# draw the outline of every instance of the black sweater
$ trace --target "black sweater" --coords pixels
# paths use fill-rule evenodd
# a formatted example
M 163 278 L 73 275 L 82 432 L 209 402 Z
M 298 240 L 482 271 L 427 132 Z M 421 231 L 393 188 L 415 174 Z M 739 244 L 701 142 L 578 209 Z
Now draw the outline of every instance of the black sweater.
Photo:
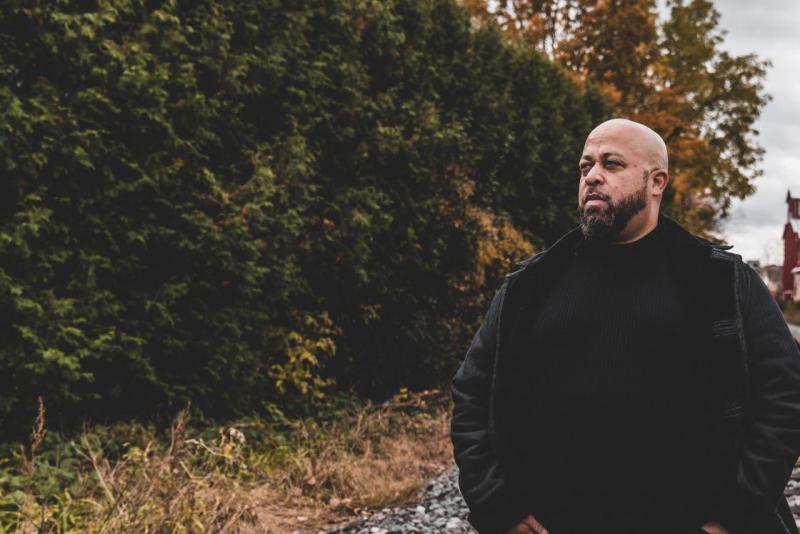
M 632 244 L 582 247 L 547 294 L 534 307 L 536 313 L 523 319 L 521 327 L 527 347 L 518 386 L 520 433 L 519 447 L 529 494 L 530 512 L 554 534 L 654 531 L 673 525 L 700 527 L 715 495 L 721 478 L 714 451 L 719 449 L 713 424 L 716 398 L 707 361 L 707 338 L 693 318 L 691 302 L 682 299 L 671 262 L 661 245 L 662 233 L 659 228 Z

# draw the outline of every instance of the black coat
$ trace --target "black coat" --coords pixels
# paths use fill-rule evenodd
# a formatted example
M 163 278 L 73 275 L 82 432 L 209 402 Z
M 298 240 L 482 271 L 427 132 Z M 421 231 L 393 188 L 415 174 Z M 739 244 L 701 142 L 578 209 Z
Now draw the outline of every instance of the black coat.
M 720 453 L 728 462 L 727 492 L 720 509 L 708 511 L 709 519 L 718 521 L 734 534 L 799 534 L 783 493 L 800 450 L 800 353 L 779 309 L 757 273 L 726 248 L 695 237 L 670 218 L 660 216 L 658 225 L 663 226 L 670 255 L 678 260 L 685 302 L 705 324 L 714 340 L 715 361 L 719 362 L 717 387 L 724 393 L 725 409 L 720 414 L 722 428 L 726 428 L 728 448 Z M 455 460 L 459 468 L 459 488 L 470 510 L 469 521 L 482 534 L 504 534 L 527 514 L 519 464 L 510 436 L 518 422 L 513 420 L 512 392 L 518 352 L 514 344 L 515 326 L 520 315 L 532 304 L 531 295 L 548 288 L 581 241 L 580 230 L 573 229 L 550 248 L 522 262 L 517 270 L 507 275 L 496 293 L 458 371 L 452 379 L 453 416 L 450 428 Z

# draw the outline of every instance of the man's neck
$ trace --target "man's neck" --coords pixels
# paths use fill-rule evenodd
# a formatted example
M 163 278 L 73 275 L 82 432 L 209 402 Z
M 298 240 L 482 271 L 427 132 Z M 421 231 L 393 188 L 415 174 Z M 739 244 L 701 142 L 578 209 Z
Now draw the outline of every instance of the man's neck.
M 626 244 L 634 242 L 642 238 L 647 235 L 655 229 L 658 223 L 658 212 L 656 212 L 654 216 L 648 216 L 643 222 L 631 220 L 625 229 L 620 234 L 619 238 L 614 244 Z

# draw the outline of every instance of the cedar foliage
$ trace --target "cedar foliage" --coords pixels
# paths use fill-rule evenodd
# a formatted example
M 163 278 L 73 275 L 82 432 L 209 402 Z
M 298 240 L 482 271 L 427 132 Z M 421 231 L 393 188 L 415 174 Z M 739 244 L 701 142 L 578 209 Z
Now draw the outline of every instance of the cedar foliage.
M 0 156 L 4 174 L 0 196 L 0 359 L 0 438 L 16 437 L 32 418 L 36 396 L 43 396 L 51 425 L 68 429 L 87 416 L 95 421 L 169 414 L 188 401 L 207 417 L 226 417 L 275 409 L 308 410 L 333 387 L 379 398 L 404 386 L 418 388 L 450 378 L 500 277 L 511 264 L 574 224 L 574 161 L 588 129 L 606 115 L 604 100 L 593 90 L 580 91 L 549 59 L 529 47 L 507 43 L 495 29 L 472 27 L 467 12 L 449 0 L 291 2 L 106 0 L 65 2 L 3 1 L 0 11 Z

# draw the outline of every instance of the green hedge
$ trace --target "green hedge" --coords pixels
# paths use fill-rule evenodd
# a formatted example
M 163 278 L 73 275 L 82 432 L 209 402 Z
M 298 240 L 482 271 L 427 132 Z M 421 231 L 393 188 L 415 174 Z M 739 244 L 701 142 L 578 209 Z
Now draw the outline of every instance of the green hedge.
M 42 2 L 6 0 L 0 11 L 0 207 L 0 365 L 0 436 L 11 437 L 30 425 L 37 395 L 44 398 L 50 421 L 69 427 L 84 418 L 165 417 L 188 400 L 207 416 L 224 417 L 282 406 L 287 409 L 309 408 L 332 386 L 378 397 L 401 386 L 420 387 L 440 383 L 452 373 L 506 264 L 556 236 L 574 223 L 575 160 L 586 132 L 607 112 L 596 93 L 581 94 L 559 69 L 534 51 L 509 45 L 492 29 L 472 29 L 466 12 L 449 0 L 294 2 L 290 1 L 162 2 L 127 0 Z

